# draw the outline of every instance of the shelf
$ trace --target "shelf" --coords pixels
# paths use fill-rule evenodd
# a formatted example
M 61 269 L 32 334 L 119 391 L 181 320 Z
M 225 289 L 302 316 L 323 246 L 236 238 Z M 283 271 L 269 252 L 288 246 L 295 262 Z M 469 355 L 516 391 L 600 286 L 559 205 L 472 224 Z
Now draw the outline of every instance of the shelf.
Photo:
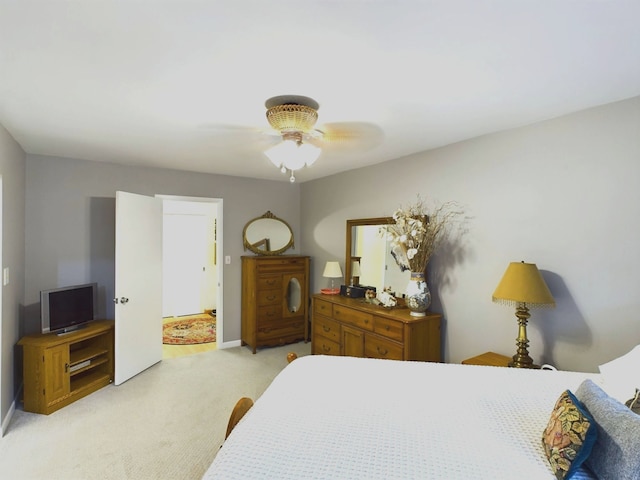
M 70 365 L 72 366 L 87 360 L 90 360 L 101 355 L 108 353 L 108 349 L 98 346 L 90 346 L 74 351 L 70 351 Z
M 107 373 L 95 372 L 83 376 L 79 378 L 71 378 L 71 393 L 76 394 L 81 392 L 84 390 L 89 390 L 93 391 L 95 387 L 102 384 L 103 386 L 111 382 L 111 376 Z
M 108 358 L 104 357 L 105 358 L 93 359 L 90 364 L 77 370 L 70 372 L 71 377 L 75 376 L 79 374 L 87 371 L 97 367 L 97 366 L 102 365 L 108 362 Z M 76 362 L 79 363 L 81 362 Z

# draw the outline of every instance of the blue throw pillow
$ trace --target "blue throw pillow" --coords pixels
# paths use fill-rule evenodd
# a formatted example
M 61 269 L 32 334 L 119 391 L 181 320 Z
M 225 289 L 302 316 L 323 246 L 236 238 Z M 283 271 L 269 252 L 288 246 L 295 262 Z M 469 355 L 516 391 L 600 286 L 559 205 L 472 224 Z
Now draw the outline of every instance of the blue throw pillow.
M 576 391 L 576 396 L 589 411 L 595 420 L 598 433 L 598 437 L 591 453 L 585 464 L 601 479 L 630 480 L 640 480 L 640 417 L 619 401 L 609 396 L 591 380 L 585 380 Z
M 578 469 L 583 462 L 587 459 L 596 440 L 597 433 L 593 419 L 589 413 L 569 390 L 565 390 L 556 403 L 547 426 L 542 437 L 543 446 L 551 467 L 558 480 L 568 480 Z

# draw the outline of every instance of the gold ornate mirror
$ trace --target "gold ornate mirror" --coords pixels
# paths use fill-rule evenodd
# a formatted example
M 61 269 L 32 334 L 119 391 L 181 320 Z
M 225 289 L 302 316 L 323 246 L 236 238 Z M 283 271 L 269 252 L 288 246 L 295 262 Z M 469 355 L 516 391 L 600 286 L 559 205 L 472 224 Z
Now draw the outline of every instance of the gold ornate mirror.
M 260 255 L 278 255 L 284 252 L 288 249 L 294 247 L 293 231 L 287 222 L 277 217 L 268 210 L 263 216 L 252 219 L 248 222 L 243 229 L 243 241 L 244 249 Z
M 386 238 L 380 232 L 380 228 L 393 222 L 392 217 L 379 217 L 375 218 L 351 219 L 346 221 L 345 281 L 349 284 L 356 284 L 376 287 L 379 292 L 386 287 L 391 287 L 398 295 L 404 290 L 409 280 L 409 272 L 402 272 L 391 255 L 390 247 Z

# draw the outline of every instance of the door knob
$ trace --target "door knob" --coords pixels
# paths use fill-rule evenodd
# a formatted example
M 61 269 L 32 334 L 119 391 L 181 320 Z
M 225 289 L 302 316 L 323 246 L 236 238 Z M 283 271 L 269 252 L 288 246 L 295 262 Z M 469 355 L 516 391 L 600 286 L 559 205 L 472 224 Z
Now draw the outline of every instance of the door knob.
M 123 304 L 124 304 L 128 303 L 129 299 L 125 297 L 121 297 L 120 299 L 120 303 Z

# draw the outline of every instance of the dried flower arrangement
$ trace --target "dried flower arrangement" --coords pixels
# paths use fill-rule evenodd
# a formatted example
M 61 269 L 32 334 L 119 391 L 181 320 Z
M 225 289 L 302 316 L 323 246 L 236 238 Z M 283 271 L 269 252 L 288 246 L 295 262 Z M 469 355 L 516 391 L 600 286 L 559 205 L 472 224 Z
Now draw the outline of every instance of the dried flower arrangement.
M 392 215 L 395 222 L 380 229 L 385 233 L 391 244 L 391 253 L 402 271 L 425 272 L 427 264 L 444 237 L 447 227 L 454 217 L 463 212 L 457 210 L 455 202 L 447 202 L 429 211 L 424 202 L 418 195 L 417 201 L 409 206 L 400 208 Z

